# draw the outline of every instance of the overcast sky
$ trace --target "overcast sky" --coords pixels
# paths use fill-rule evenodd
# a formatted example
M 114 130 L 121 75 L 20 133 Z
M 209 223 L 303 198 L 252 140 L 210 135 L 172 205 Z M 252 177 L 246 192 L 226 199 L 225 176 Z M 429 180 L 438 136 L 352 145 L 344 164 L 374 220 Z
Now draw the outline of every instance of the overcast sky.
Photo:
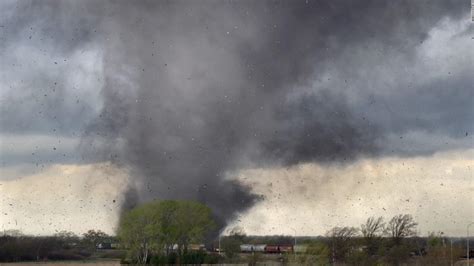
M 474 152 L 474 68 L 473 29 L 468 2 L 462 1 L 315 1 L 16 1 L 0 1 L 0 229 L 16 229 L 33 234 L 49 234 L 63 229 L 80 233 L 95 227 L 113 234 L 120 211 L 153 199 L 190 199 L 202 201 L 212 208 L 222 229 L 238 225 L 250 234 L 285 234 L 320 235 L 334 226 L 357 226 L 370 216 L 390 217 L 399 213 L 411 213 L 419 223 L 419 232 L 442 231 L 451 235 L 462 235 L 468 222 L 474 220 L 473 182 Z

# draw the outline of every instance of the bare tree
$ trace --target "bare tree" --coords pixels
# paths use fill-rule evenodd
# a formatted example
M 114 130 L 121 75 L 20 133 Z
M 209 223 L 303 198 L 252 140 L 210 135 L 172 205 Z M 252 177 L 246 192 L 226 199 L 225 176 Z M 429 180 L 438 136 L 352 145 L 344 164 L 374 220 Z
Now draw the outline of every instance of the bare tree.
M 384 231 L 385 224 L 383 221 L 383 216 L 382 218 L 381 216 L 377 218 L 373 217 L 368 218 L 366 222 L 364 222 L 366 223 L 361 225 L 361 231 L 364 237 L 365 238 L 369 238 L 369 239 L 377 237 Z
M 371 217 L 366 220 L 365 224 L 361 224 L 361 231 L 365 241 L 367 254 L 370 256 L 375 254 L 379 245 L 378 245 L 382 235 L 385 229 L 385 224 L 383 221 L 383 217 L 377 217 L 379 218 Z
M 331 243 L 332 253 L 332 258 L 333 262 L 343 260 L 344 260 L 350 250 L 352 238 L 358 235 L 358 231 L 355 227 L 335 227 L 329 231 L 325 234 L 330 238 Z
M 400 214 L 395 216 L 390 220 L 386 229 L 387 232 L 391 237 L 395 244 L 399 244 L 403 238 L 412 236 L 416 235 L 416 226 L 418 225 L 414 220 L 412 216 L 408 214 Z

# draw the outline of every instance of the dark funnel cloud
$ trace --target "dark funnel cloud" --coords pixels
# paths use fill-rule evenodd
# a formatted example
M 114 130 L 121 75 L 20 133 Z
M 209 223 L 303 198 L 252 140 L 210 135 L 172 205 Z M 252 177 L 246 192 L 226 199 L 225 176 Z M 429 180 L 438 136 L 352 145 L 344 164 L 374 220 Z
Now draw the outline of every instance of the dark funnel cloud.
M 131 170 L 132 183 L 125 197 L 124 208 L 130 208 L 138 203 L 154 199 L 189 199 L 198 200 L 212 207 L 221 226 L 260 199 L 247 188 L 229 177 L 238 170 L 253 167 L 287 166 L 307 162 L 335 163 L 352 161 L 362 156 L 379 156 L 391 147 L 385 142 L 390 134 L 403 134 L 412 130 L 429 130 L 451 136 L 460 136 L 466 121 L 472 121 L 466 97 L 448 96 L 455 101 L 462 101 L 453 113 L 464 119 L 452 120 L 451 103 L 444 103 L 444 116 L 434 119 L 428 117 L 418 124 L 413 115 L 420 112 L 414 97 L 427 90 L 426 85 L 412 88 L 409 94 L 396 94 L 399 88 L 391 88 L 395 95 L 385 98 L 373 94 L 373 84 L 368 77 L 372 70 L 359 68 L 367 60 L 381 63 L 414 55 L 417 46 L 428 38 L 428 32 L 443 18 L 459 18 L 467 8 L 456 1 L 205 1 L 25 1 L 7 5 L 16 9 L 3 23 L 1 48 L 12 47 L 12 43 L 25 38 L 28 28 L 39 29 L 42 38 L 32 37 L 39 45 L 47 45 L 47 52 L 66 57 L 83 50 L 86 45 L 99 48 L 103 59 L 100 103 L 85 102 L 80 108 L 69 103 L 49 104 L 58 116 L 34 125 L 24 117 L 20 120 L 32 132 L 49 130 L 50 124 L 59 123 L 83 131 L 80 148 L 83 162 L 110 161 Z M 426 108 L 435 114 L 440 106 L 435 100 L 437 95 L 445 92 L 440 84 L 455 84 L 460 95 L 472 95 L 463 75 L 461 80 L 435 82 L 439 88 L 422 98 Z M 10 115 L 1 116 L 3 127 L 25 132 L 25 126 L 19 128 L 15 104 L 7 108 Z M 58 99 L 70 99 L 74 93 L 59 81 L 53 92 L 59 92 Z M 25 90 L 55 85 L 55 77 L 48 77 Z M 87 105 L 101 106 L 100 112 L 90 120 L 93 113 Z M 383 47 L 382 51 L 367 51 L 369 45 Z M 450 129 L 434 130 L 448 121 Z M 357 102 L 350 97 L 355 94 L 366 101 Z M 417 154 L 416 146 L 412 146 L 411 154 Z M 35 105 L 43 106 L 44 102 L 36 100 Z M 359 54 L 367 54 L 368 58 L 358 58 Z M 407 155 L 403 149 L 398 155 Z
M 259 196 L 250 194 L 249 188 L 227 178 L 232 171 L 247 167 L 280 164 L 289 165 L 311 161 L 326 162 L 352 160 L 362 155 L 373 156 L 381 149 L 375 142 L 384 136 L 378 126 L 364 120 L 358 110 L 349 105 L 345 95 L 340 88 L 312 88 L 311 92 L 300 94 L 297 89 L 314 87 L 313 77 L 344 49 L 370 39 L 385 44 L 395 45 L 404 52 L 411 53 L 414 45 L 425 39 L 427 30 L 443 16 L 459 14 L 445 14 L 445 8 L 455 4 L 448 1 L 404 1 L 385 3 L 378 1 L 236 1 L 111 1 L 103 4 L 104 14 L 98 31 L 104 46 L 105 60 L 104 64 L 105 84 L 103 90 L 104 106 L 100 115 L 88 128 L 84 143 L 89 143 L 89 154 L 130 167 L 134 182 L 126 196 L 125 207 L 131 207 L 138 202 L 156 198 L 200 200 L 212 207 L 222 225 L 256 202 Z

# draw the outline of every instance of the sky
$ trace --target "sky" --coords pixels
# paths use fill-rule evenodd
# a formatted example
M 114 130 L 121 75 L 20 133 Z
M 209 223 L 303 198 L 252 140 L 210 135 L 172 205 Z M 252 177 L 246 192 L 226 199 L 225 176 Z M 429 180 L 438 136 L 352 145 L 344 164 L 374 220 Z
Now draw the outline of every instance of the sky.
M 248 234 L 322 235 L 334 226 L 358 226 L 371 216 L 382 216 L 387 220 L 399 213 L 410 213 L 418 223 L 418 234 L 426 235 L 430 230 L 456 236 L 464 235 L 466 224 L 474 220 L 474 141 L 474 67 L 473 30 L 468 3 L 461 1 L 289 1 L 15 1 L 0 1 L 0 229 L 43 235 L 65 230 L 81 233 L 97 228 L 113 235 L 121 212 L 153 199 L 180 199 L 197 200 L 211 207 L 222 233 L 238 225 Z

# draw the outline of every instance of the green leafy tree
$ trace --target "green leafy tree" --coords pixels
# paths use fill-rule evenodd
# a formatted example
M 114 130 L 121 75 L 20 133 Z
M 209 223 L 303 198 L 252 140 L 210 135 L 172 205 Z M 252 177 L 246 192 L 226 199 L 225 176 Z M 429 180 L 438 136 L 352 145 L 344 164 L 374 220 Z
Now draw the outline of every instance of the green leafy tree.
M 202 241 L 207 232 L 213 228 L 214 223 L 211 217 L 211 211 L 206 205 L 191 201 L 185 201 L 165 200 L 163 201 L 157 201 L 141 205 L 125 213 L 122 218 L 119 226 L 118 235 L 122 243 L 129 249 L 131 257 L 138 263 L 147 263 L 151 254 L 161 255 L 165 254 L 167 256 L 171 255 L 173 250 L 177 252 L 177 264 L 187 251 L 189 244 L 194 243 L 198 243 Z
M 212 214 L 211 209 L 204 205 L 197 202 L 189 201 L 175 201 L 177 205 L 175 219 L 172 226 L 175 230 L 171 231 L 175 233 L 172 239 L 175 239 L 178 247 L 178 254 L 181 255 L 186 252 L 189 244 L 193 242 L 198 243 L 203 241 L 206 233 L 213 229 L 215 225 L 211 217 Z
M 154 245 L 158 245 L 162 239 L 159 235 L 159 230 L 160 222 L 156 211 L 157 205 L 155 202 L 150 204 L 146 204 L 135 208 L 128 212 L 122 217 L 118 233 L 119 238 L 123 243 L 126 248 L 128 248 L 130 255 L 137 263 L 147 263 L 148 257 L 149 254 Z

